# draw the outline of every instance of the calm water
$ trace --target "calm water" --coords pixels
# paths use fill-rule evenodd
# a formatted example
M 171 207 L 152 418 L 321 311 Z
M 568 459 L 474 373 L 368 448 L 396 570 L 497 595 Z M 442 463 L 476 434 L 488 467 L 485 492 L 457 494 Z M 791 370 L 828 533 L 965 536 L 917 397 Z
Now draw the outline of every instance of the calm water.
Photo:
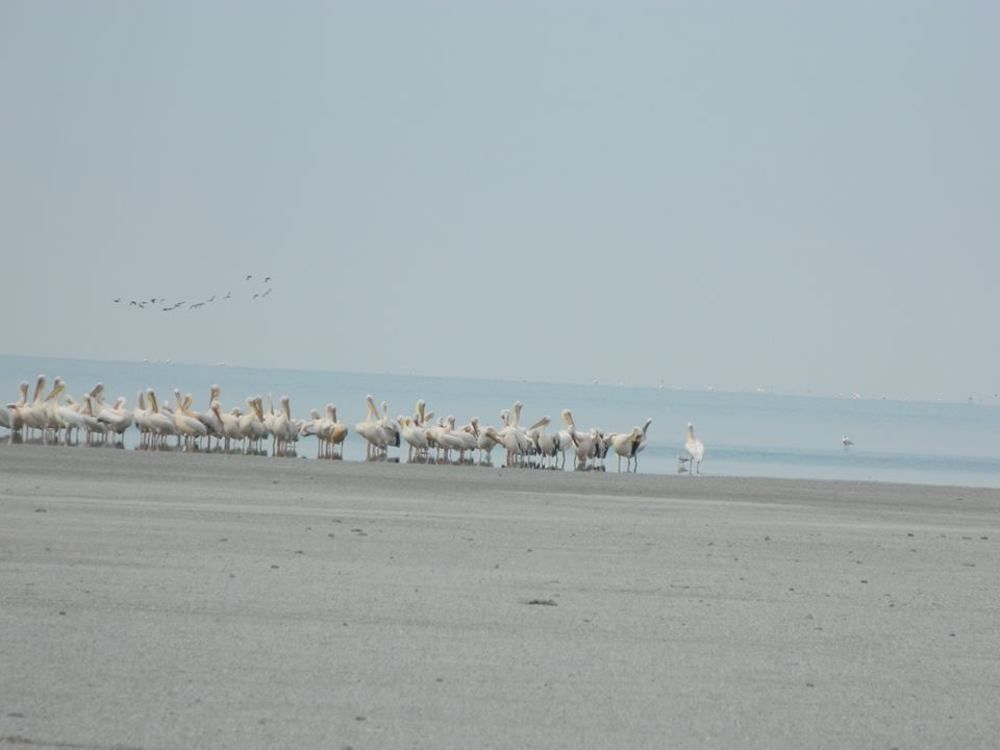
M 652 416 L 648 447 L 640 459 L 641 473 L 675 473 L 688 421 L 693 422 L 707 449 L 702 473 L 712 475 L 865 480 L 1000 487 L 1000 408 L 994 406 L 683 391 L 603 386 L 513 382 L 393 375 L 312 372 L 209 366 L 86 361 L 0 355 L 0 399 L 16 400 L 18 383 L 44 373 L 65 378 L 70 393 L 78 396 L 99 381 L 106 383 L 109 400 L 121 395 L 133 406 L 137 390 L 153 387 L 162 400 L 172 399 L 174 387 L 195 395 L 195 409 L 206 409 L 210 384 L 221 384 L 224 407 L 243 406 L 245 397 L 258 394 L 290 395 L 293 415 L 305 418 L 312 407 L 321 411 L 328 402 L 337 404 L 341 420 L 351 427 L 365 416 L 364 396 L 369 393 L 389 403 L 391 415 L 411 414 L 416 400 L 422 397 L 437 415 L 455 415 L 460 424 L 477 415 L 485 424 L 498 424 L 500 410 L 520 399 L 525 405 L 522 423 L 528 424 L 547 414 L 557 423 L 561 409 L 572 408 L 578 427 L 598 426 L 607 431 L 627 431 Z M 364 443 L 352 430 L 344 453 L 347 460 L 363 460 Z M 300 441 L 299 455 L 315 456 L 315 441 Z M 845 451 L 839 440 L 846 433 L 856 445 Z M 609 457 L 608 469 L 614 471 L 617 459 Z M 138 435 L 132 428 L 130 446 Z

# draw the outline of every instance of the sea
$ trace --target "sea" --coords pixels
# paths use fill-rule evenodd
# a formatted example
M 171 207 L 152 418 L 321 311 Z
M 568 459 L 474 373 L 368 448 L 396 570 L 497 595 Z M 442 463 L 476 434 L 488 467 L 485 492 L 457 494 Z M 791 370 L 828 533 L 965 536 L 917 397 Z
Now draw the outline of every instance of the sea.
M 606 385 L 494 380 L 411 375 L 308 371 L 154 362 L 125 362 L 0 355 L 0 399 L 17 400 L 19 381 L 33 382 L 39 373 L 62 377 L 68 384 L 67 393 L 78 397 L 102 381 L 109 401 L 123 395 L 132 407 L 138 391 L 153 388 L 161 401 L 173 401 L 175 388 L 194 395 L 194 410 L 207 410 L 210 385 L 219 384 L 223 408 L 246 407 L 244 399 L 258 395 L 290 398 L 293 417 L 308 418 L 311 408 L 323 412 L 328 402 L 337 405 L 339 418 L 352 429 L 345 445 L 344 460 L 365 460 L 365 442 L 353 432 L 353 425 L 366 417 L 365 395 L 388 404 L 391 416 L 411 415 L 419 398 L 438 416 L 454 415 L 460 426 L 476 415 L 483 425 L 500 425 L 500 412 L 520 400 L 524 405 L 522 424 L 529 425 L 544 416 L 551 416 L 554 429 L 562 427 L 560 411 L 571 408 L 578 428 L 624 432 L 652 417 L 646 450 L 639 457 L 638 472 L 654 474 L 686 474 L 686 466 L 680 462 L 689 421 L 706 447 L 701 473 L 708 476 L 851 480 L 961 486 L 1000 487 L 1000 406 L 981 403 L 950 403 L 684 390 Z M 316 457 L 315 440 L 303 437 L 298 448 L 299 459 Z M 389 451 L 389 460 L 407 461 L 405 447 Z M 132 427 L 124 448 L 135 449 L 139 433 Z M 611 453 L 605 462 L 608 473 L 617 471 L 616 457 Z M 842 445 L 843 435 L 854 441 L 849 448 Z M 493 461 L 502 462 L 501 451 L 496 450 Z

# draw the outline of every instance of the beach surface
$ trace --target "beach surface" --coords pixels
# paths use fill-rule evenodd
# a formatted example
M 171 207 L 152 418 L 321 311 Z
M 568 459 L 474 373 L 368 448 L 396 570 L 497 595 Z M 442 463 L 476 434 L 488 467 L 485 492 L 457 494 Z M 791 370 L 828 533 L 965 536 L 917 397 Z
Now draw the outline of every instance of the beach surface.
M 0 445 L 0 747 L 53 748 L 666 748 L 835 748 L 996 747 L 1000 729 L 1000 490 L 857 483 L 575 473 Z

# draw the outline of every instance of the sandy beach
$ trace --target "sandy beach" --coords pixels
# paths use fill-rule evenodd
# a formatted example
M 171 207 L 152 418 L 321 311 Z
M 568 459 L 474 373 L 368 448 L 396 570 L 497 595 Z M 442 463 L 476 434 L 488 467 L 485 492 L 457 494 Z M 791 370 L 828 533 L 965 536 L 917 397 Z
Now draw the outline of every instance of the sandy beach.
M 509 748 L 649 747 L 832 748 L 996 747 L 1000 730 L 1000 491 L 899 485 L 649 476 L 315 461 L 7 445 L 0 455 L 0 746 L 70 748 Z

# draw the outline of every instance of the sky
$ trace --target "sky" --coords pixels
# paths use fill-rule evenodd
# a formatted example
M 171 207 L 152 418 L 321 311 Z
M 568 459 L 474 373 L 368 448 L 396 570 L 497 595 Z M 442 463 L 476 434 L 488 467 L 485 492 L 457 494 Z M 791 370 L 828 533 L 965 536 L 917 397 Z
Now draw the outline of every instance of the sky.
M 1000 392 L 1000 96 L 1000 4 L 993 2 L 579 2 L 61 2 L 1 0 L 0 5 L 0 252 L 3 353 L 125 360 L 159 360 L 289 368 L 739 390 L 957 400 Z M 126 303 L 155 297 L 188 304 L 171 312 Z

